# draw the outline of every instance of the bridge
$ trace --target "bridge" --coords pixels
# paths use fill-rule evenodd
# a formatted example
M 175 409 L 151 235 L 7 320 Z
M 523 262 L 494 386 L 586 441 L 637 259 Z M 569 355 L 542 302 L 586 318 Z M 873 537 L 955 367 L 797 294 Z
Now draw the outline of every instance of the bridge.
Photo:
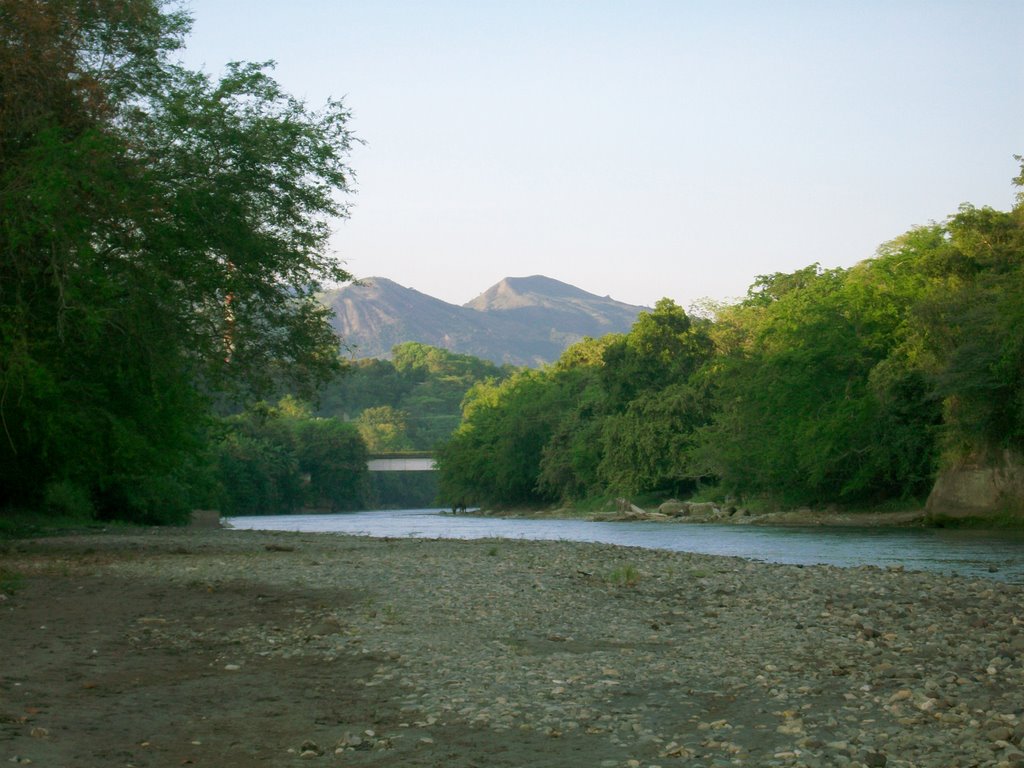
M 367 463 L 367 469 L 371 472 L 381 472 L 436 471 L 435 458 L 433 452 L 404 452 L 400 453 L 388 453 L 370 454 Z

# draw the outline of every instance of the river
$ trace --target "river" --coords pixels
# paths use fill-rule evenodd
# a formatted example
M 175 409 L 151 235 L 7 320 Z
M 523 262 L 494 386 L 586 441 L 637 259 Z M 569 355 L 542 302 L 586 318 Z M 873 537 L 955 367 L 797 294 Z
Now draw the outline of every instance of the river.
M 380 537 L 406 537 L 474 539 L 487 538 L 582 541 L 737 557 L 768 562 L 802 565 L 826 564 L 844 567 L 871 565 L 882 567 L 902 566 L 909 570 L 928 570 L 1024 584 L 1024 532 L 982 531 L 911 528 L 766 526 L 706 524 L 672 524 L 645 522 L 596 522 L 574 519 L 525 519 L 450 515 L 436 509 L 370 511 L 335 514 L 236 517 L 225 520 L 233 527 L 243 529 L 341 533 Z

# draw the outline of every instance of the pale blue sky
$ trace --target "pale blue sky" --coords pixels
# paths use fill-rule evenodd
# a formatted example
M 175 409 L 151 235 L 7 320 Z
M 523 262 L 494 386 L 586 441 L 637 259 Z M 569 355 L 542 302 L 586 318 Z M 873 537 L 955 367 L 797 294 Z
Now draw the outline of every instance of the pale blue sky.
M 350 219 L 337 226 L 335 249 L 356 277 L 380 275 L 453 303 L 462 304 L 505 276 L 544 274 L 629 303 L 651 305 L 663 295 L 682 303 L 741 296 L 756 275 L 808 265 L 848 266 L 872 255 L 879 245 L 916 225 L 942 219 L 964 202 L 1009 209 L 1014 200 L 1015 154 L 1024 154 L 1024 0 L 839 2 L 497 1 L 191 0 L 195 26 L 184 60 L 215 74 L 230 60 L 277 60 L 276 76 L 289 91 L 314 105 L 341 96 L 353 113 L 353 129 L 368 143 L 350 158 L 359 180 Z

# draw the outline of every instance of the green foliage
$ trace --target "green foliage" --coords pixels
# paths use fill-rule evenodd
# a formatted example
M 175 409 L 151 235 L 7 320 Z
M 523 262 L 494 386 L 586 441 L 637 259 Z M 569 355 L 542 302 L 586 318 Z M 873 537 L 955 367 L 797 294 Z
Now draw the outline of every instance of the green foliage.
M 94 514 L 94 508 L 89 494 L 85 488 L 71 481 L 63 480 L 48 483 L 44 490 L 42 507 L 46 513 L 58 518 L 72 518 L 86 520 L 91 519 Z
M 309 418 L 295 424 L 299 468 L 308 478 L 307 503 L 320 508 L 326 507 L 334 511 L 365 508 L 368 450 L 359 433 L 353 426 L 335 419 Z
M 479 385 L 466 396 L 461 427 L 438 455 L 443 501 L 483 504 L 528 504 L 580 498 L 611 487 L 629 492 L 685 487 L 692 482 L 683 459 L 689 434 L 705 419 L 703 397 L 690 387 L 689 379 L 712 351 L 704 323 L 695 323 L 670 300 L 661 300 L 652 313 L 642 313 L 631 332 L 597 341 L 588 339 L 570 348 L 555 365 L 542 371 L 521 372 L 501 384 Z
M 320 399 L 319 414 L 356 421 L 372 452 L 431 450 L 452 435 L 459 423 L 462 399 L 476 382 L 504 379 L 511 369 L 499 367 L 487 361 L 410 341 L 392 349 L 392 361 L 372 359 L 354 361 L 345 375 L 328 385 Z
M 306 415 L 309 410 L 286 398 L 277 408 L 261 402 L 242 414 L 224 420 L 216 457 L 217 477 L 221 488 L 220 509 L 224 515 L 263 514 L 288 514 L 307 507 L 336 511 L 365 508 L 367 499 L 367 449 L 354 426 L 335 419 L 312 418 Z
M 1007 448 L 1024 449 L 1024 205 L 1009 213 L 965 206 L 949 223 L 949 248 L 973 268 L 972 280 L 961 282 L 929 318 L 933 326 L 941 325 L 945 332 L 941 337 L 943 361 L 936 374 L 937 391 L 945 398 L 948 447 L 958 454 L 995 452 Z
M 712 346 L 703 323 L 695 323 L 671 299 L 660 299 L 653 312 L 642 312 L 628 334 L 614 338 L 604 350 L 600 371 L 610 410 L 623 411 L 636 398 L 646 392 L 656 392 L 672 383 L 684 380 L 691 376 L 710 354 Z
M 848 270 L 821 270 L 813 266 L 790 275 L 761 278 L 745 302 L 719 317 L 719 331 L 728 341 L 706 373 L 717 403 L 713 423 L 701 430 L 694 456 L 706 474 L 717 476 L 732 491 L 739 494 L 773 494 L 790 503 L 863 500 L 918 494 L 927 489 L 935 459 L 932 431 L 940 416 L 936 401 L 927 399 L 921 374 L 902 351 L 908 343 L 907 314 L 922 290 L 916 271 L 909 264 L 894 268 L 902 253 Z
M 697 428 L 705 423 L 710 407 L 695 388 L 684 382 L 670 385 L 659 391 L 645 393 L 632 400 L 624 412 L 610 414 L 603 422 L 602 439 L 603 455 L 598 469 L 605 486 L 616 494 L 633 495 L 652 490 L 661 490 L 674 497 L 688 493 L 695 488 L 697 479 L 691 474 L 689 456 Z
M 38 506 L 53 483 L 79 488 L 99 516 L 150 522 L 181 521 L 195 497 L 191 473 L 202 458 L 209 395 L 228 392 L 243 398 L 284 385 L 308 393 L 340 369 L 336 340 L 315 294 L 324 282 L 349 278 L 327 250 L 328 220 L 346 213 L 337 193 L 347 190 L 348 112 L 336 101 L 315 112 L 283 92 L 263 65 L 234 64 L 219 82 L 181 67 L 171 59 L 189 28 L 189 19 L 156 1 L 0 0 L 0 375 L 0 506 Z M 66 491 L 51 491 L 48 506 L 86 508 Z
M 640 577 L 640 572 L 632 565 L 628 564 L 614 569 L 605 578 L 606 583 L 618 587 L 634 587 L 639 583 Z
M 440 477 L 440 495 L 443 502 L 456 505 L 485 504 L 527 504 L 551 499 L 537 489 L 537 476 L 544 447 L 554 432 L 565 405 L 559 388 L 550 386 L 546 373 L 527 369 L 500 383 L 484 383 L 475 385 L 466 396 L 463 423 L 450 441 L 439 450 L 437 461 Z
M 412 446 L 408 436 L 406 422 L 407 414 L 388 405 L 367 408 L 361 413 L 356 422 L 360 434 L 371 452 L 397 452 L 410 450 Z
M 570 502 L 587 496 L 701 493 L 744 498 L 745 503 L 879 505 L 923 498 L 943 459 L 1024 450 L 1024 197 L 1010 213 L 964 206 L 944 223 L 914 229 L 880 248 L 877 256 L 848 269 L 823 270 L 818 266 L 758 277 L 743 302 L 714 308 L 713 317 L 691 318 L 667 299 L 640 317 L 629 333 L 579 343 L 548 369 L 519 375 L 501 385 L 477 386 L 466 399 L 462 424 L 441 453 L 441 491 L 447 500 L 489 504 Z

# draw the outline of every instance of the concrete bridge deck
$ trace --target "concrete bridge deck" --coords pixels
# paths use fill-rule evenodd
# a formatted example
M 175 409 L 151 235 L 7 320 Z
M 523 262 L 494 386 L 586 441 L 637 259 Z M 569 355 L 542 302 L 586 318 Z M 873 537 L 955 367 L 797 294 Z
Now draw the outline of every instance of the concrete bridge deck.
M 388 456 L 384 457 L 370 457 L 367 463 L 368 470 L 372 472 L 405 471 L 436 471 L 436 466 L 434 457 L 414 456 L 405 457 L 397 456 Z

